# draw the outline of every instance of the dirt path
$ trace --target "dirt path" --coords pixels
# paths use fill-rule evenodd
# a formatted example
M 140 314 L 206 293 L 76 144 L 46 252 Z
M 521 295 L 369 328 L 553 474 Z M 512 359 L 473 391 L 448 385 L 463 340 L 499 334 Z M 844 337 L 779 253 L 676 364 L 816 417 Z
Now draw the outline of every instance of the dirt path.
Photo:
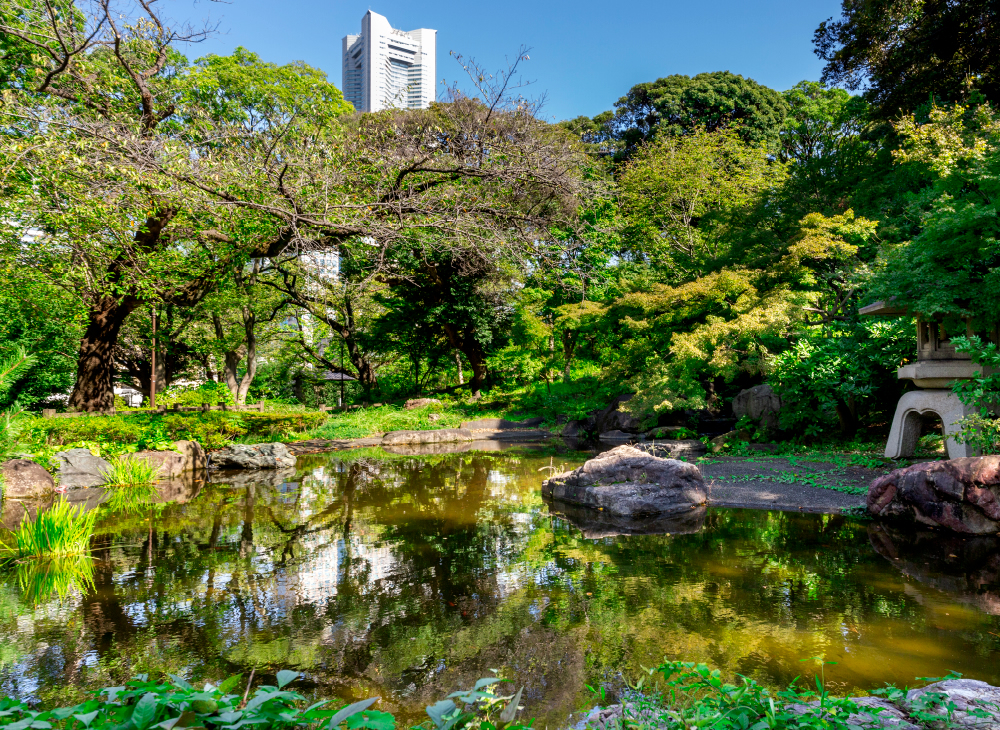
M 799 510 L 814 512 L 838 512 L 845 509 L 864 505 L 868 486 L 875 477 L 887 472 L 888 468 L 873 469 L 849 464 L 845 461 L 813 461 L 795 457 L 709 457 L 698 464 L 709 487 L 709 503 L 714 506 L 739 507 L 762 509 Z

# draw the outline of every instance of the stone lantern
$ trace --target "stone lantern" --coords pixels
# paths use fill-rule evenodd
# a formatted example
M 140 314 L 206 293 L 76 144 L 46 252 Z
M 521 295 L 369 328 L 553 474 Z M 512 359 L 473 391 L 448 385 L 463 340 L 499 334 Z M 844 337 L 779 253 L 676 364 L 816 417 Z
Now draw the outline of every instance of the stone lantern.
M 921 415 L 935 414 L 942 420 L 948 457 L 953 458 L 977 455 L 971 445 L 958 443 L 953 436 L 960 430 L 956 423 L 975 410 L 960 401 L 951 389 L 953 381 L 980 377 L 980 372 L 990 370 L 972 362 L 969 354 L 957 353 L 941 321 L 916 315 L 917 336 L 917 360 L 897 369 L 897 378 L 904 380 L 911 380 L 917 388 L 904 394 L 898 402 L 885 451 L 885 457 L 895 459 L 913 456 L 920 433 Z M 904 316 L 911 313 L 902 308 L 881 301 L 859 309 L 859 314 L 867 316 Z M 967 319 L 965 335 L 976 335 L 994 342 L 999 341 L 996 326 L 989 332 L 975 332 Z

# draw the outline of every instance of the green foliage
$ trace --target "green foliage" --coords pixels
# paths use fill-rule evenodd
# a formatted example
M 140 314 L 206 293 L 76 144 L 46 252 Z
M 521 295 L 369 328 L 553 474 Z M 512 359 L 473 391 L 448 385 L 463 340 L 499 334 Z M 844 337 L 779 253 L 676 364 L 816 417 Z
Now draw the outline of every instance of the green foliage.
M 47 558 L 20 560 L 16 562 L 16 580 L 22 594 L 31 605 L 38 605 L 48 600 L 54 595 L 61 601 L 75 593 L 86 593 L 94 588 L 94 561 L 90 555 L 61 555 Z
M 816 438 L 837 426 L 844 436 L 851 437 L 861 421 L 874 414 L 884 415 L 884 410 L 893 408 L 899 393 L 895 370 L 914 354 L 916 344 L 912 319 L 881 321 L 868 320 L 852 325 L 837 325 L 804 333 L 788 350 L 776 356 L 768 379 L 782 400 L 780 427 L 801 437 Z
M 826 685 L 822 662 L 815 680 L 815 688 L 800 688 L 794 683 L 785 690 L 773 691 L 746 677 L 737 684 L 724 683 L 721 673 L 703 664 L 665 660 L 658 668 L 648 670 L 649 677 L 643 677 L 625 699 L 622 727 L 686 730 L 693 727 L 717 730 L 797 730 L 854 730 L 859 727 L 882 725 L 884 709 L 859 703 L 849 698 L 832 697 Z M 948 709 L 943 693 L 928 693 L 911 713 L 912 718 L 935 728 L 942 719 L 941 708 L 949 718 L 953 708 Z M 905 691 L 891 686 L 874 691 L 896 701 L 905 698 Z M 979 709 L 976 715 L 989 716 Z
M 142 444 L 144 448 L 173 449 L 176 440 L 194 440 L 207 449 L 217 449 L 238 438 L 272 440 L 316 428 L 328 417 L 324 413 L 300 411 L 283 412 L 210 411 L 206 412 L 168 413 L 163 415 L 146 412 L 133 412 L 127 415 L 103 416 L 86 416 L 74 418 L 27 419 L 21 441 L 31 452 L 44 453 L 47 448 L 75 444 L 98 445 L 103 454 L 117 455 L 129 450 L 121 447 Z
M 992 326 L 1000 309 L 1000 147 L 1000 118 L 988 104 L 973 108 L 932 108 L 926 124 L 909 117 L 895 126 L 905 145 L 895 153 L 898 164 L 926 170 L 932 181 L 930 185 L 909 197 L 908 215 L 920 225 L 910 241 L 888 249 L 873 283 L 873 297 L 893 301 L 914 313 L 942 317 L 953 331 L 964 329 L 964 318 L 971 317 L 976 325 Z
M 853 89 L 864 88 L 868 99 L 884 119 L 895 119 L 902 113 L 911 113 L 931 101 L 960 102 L 984 97 L 992 101 L 1000 100 L 1000 56 L 995 6 L 988 0 L 967 0 L 958 3 L 940 2 L 899 2 L 895 0 L 874 0 L 861 4 L 843 0 L 841 18 L 822 21 L 814 35 L 815 53 L 827 62 L 822 77 L 824 82 Z
M 110 462 L 110 466 L 104 475 L 104 486 L 110 488 L 132 488 L 154 484 L 160 468 L 148 461 L 130 456 L 114 457 Z
M 995 342 L 983 341 L 979 336 L 951 338 L 957 352 L 969 354 L 973 362 L 982 366 L 976 378 L 954 381 L 952 389 L 963 403 L 975 409 L 973 413 L 959 421 L 960 430 L 955 437 L 960 443 L 969 443 L 982 454 L 996 454 L 1000 448 L 1000 352 Z
M 3 544 L 7 551 L 13 558 L 40 558 L 84 555 L 89 552 L 89 542 L 97 515 L 95 510 L 88 511 L 70 505 L 68 501 L 61 499 L 48 509 L 38 511 L 36 518 L 32 521 L 26 513 L 20 525 L 12 534 L 13 542 Z
M 354 702 L 336 710 L 328 709 L 329 701 L 318 701 L 305 708 L 305 696 L 287 687 L 301 675 L 296 671 L 277 671 L 275 685 L 259 685 L 251 695 L 249 684 L 241 697 L 242 675 L 235 675 L 217 685 L 208 684 L 198 689 L 179 676 L 170 675 L 170 682 L 150 682 L 146 674 L 117 687 L 109 687 L 96 693 L 97 697 L 75 706 L 43 710 L 32 709 L 26 703 L 8 698 L 0 700 L 0 727 L 41 727 L 68 730 L 108 730 L 124 727 L 140 730 L 200 727 L 210 730 L 229 730 L 246 725 L 277 729 L 301 727 L 328 730 L 397 730 L 393 714 L 371 709 L 378 697 Z M 430 721 L 423 726 L 431 730 L 462 730 L 469 728 L 522 730 L 524 726 L 513 721 L 522 692 L 510 697 L 497 696 L 489 687 L 503 679 L 480 679 L 472 690 L 452 693 L 448 699 L 426 708 Z
M 157 404 L 169 407 L 176 404 L 184 407 L 199 406 L 205 404 L 213 406 L 223 403 L 231 406 L 235 403 L 232 393 L 224 383 L 213 381 L 208 381 L 196 386 L 173 386 L 162 392 L 157 394 Z

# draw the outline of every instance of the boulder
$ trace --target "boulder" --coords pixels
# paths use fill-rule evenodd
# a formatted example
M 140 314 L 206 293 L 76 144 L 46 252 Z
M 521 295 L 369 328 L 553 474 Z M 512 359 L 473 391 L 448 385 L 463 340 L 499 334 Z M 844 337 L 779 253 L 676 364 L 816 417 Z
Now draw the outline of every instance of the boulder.
M 420 431 L 396 431 L 388 433 L 382 438 L 382 445 L 404 444 L 435 443 L 470 441 L 474 440 L 474 435 L 467 429 L 461 428 L 459 429 L 444 429 Z
M 966 457 L 945 461 L 926 462 L 893 471 L 873 481 L 867 496 L 867 506 L 869 513 L 876 517 L 902 519 L 932 526 L 939 526 L 962 534 L 986 534 L 1000 532 L 1000 454 L 980 457 Z
M 415 399 L 410 399 L 405 402 L 404 409 L 409 410 L 430 406 L 441 406 L 442 402 L 438 399 L 430 398 L 419 398 Z
M 106 473 L 110 468 L 110 464 L 105 460 L 92 454 L 87 448 L 74 448 L 55 454 L 59 464 L 58 482 L 61 489 L 68 490 L 101 486 L 104 482 Z
M 144 451 L 133 454 L 130 458 L 142 460 L 156 466 L 159 470 L 157 475 L 159 479 L 171 479 L 179 477 L 185 473 L 205 469 L 207 465 L 207 460 L 205 452 L 199 443 L 192 441 L 179 441 L 175 444 L 177 451 Z
M 981 681 L 966 679 L 949 679 L 911 690 L 907 694 L 903 708 L 913 713 L 920 711 L 940 718 L 941 725 L 953 728 L 975 728 L 983 730 L 1000 730 L 1000 688 L 993 686 Z M 927 726 L 926 721 L 917 724 Z
M 216 469 L 275 469 L 283 467 L 293 467 L 297 460 L 283 443 L 268 443 L 251 445 L 235 444 L 224 449 L 211 453 L 208 460 L 210 467 Z
M 655 456 L 677 459 L 694 459 L 707 454 L 707 446 L 698 439 L 683 439 L 681 440 L 657 440 L 641 445 L 641 449 Z
M 675 513 L 705 504 L 707 500 L 707 490 L 700 472 L 695 465 L 680 461 L 656 457 L 632 446 L 622 445 L 598 455 L 573 471 L 555 475 L 543 482 L 542 493 L 545 497 L 605 511 L 611 515 L 626 516 Z
M 746 416 L 750 418 L 762 428 L 771 431 L 777 430 L 779 425 L 779 414 L 782 406 L 780 398 L 768 384 L 762 384 L 742 391 L 735 396 L 732 402 L 733 415 L 738 419 Z
M 616 430 L 636 434 L 643 431 L 642 422 L 626 411 L 620 410 L 621 405 L 627 402 L 632 398 L 632 394 L 620 395 L 603 411 L 599 412 L 596 416 L 593 430 L 602 433 Z
M 45 498 L 53 494 L 55 486 L 53 477 L 40 465 L 29 460 L 21 459 L 13 459 L 0 464 L 0 472 L 4 498 L 17 500 Z

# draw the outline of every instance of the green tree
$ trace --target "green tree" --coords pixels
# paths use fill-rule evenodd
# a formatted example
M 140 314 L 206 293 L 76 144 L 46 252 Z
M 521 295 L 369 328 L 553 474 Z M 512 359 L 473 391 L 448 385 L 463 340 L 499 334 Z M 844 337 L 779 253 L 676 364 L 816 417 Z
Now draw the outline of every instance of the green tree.
M 1000 8 L 991 0 L 964 0 L 960 2 L 945 0 L 868 0 L 864 2 L 844 0 L 840 19 L 821 22 L 814 35 L 815 52 L 826 64 L 822 78 L 823 83 L 865 90 L 866 97 L 883 119 L 896 119 L 900 113 L 911 113 L 933 101 L 939 102 L 965 102 L 979 94 L 991 101 L 1000 101 Z

